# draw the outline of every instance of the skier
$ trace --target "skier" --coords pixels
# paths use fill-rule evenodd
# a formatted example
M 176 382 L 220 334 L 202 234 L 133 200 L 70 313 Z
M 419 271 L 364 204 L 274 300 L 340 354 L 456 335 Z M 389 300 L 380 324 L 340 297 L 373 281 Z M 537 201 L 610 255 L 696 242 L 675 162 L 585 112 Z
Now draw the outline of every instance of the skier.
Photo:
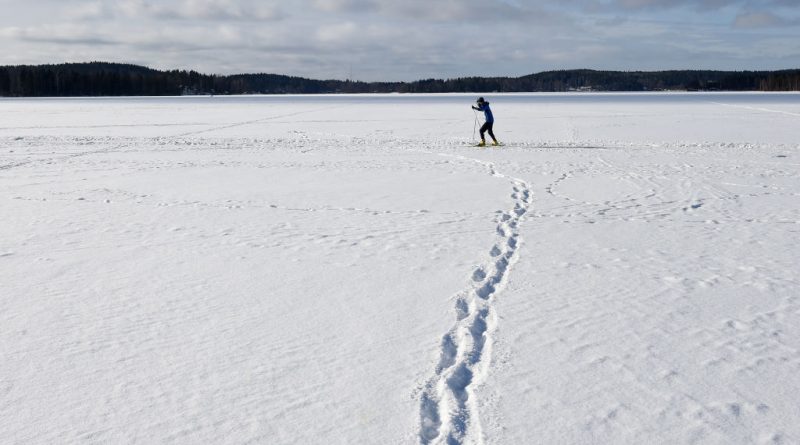
M 477 145 L 481 147 L 486 145 L 484 134 L 487 130 L 493 141 L 492 145 L 496 146 L 500 145 L 493 132 L 493 126 L 494 120 L 492 112 L 489 106 L 489 102 L 485 101 L 483 97 L 479 97 L 477 100 L 477 107 L 472 105 L 472 109 L 484 112 L 485 116 L 485 122 L 480 129 L 481 142 Z

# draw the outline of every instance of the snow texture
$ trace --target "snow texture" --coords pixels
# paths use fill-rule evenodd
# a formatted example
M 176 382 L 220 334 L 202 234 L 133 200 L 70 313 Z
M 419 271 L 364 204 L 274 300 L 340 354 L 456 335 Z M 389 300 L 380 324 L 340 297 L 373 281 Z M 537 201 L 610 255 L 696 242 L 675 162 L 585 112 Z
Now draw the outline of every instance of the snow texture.
M 800 95 L 796 94 L 548 94 L 491 96 L 501 148 L 474 148 L 472 95 L 307 96 L 0 100 L 0 442 L 9 443 L 551 444 L 701 443 L 705 444 L 800 443 L 800 177 Z

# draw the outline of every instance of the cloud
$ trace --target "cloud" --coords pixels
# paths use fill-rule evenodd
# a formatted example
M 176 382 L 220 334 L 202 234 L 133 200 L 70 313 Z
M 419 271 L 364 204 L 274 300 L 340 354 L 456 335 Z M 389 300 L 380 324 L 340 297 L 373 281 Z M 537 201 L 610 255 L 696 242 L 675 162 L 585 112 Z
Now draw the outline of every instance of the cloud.
M 691 10 L 703 13 L 711 13 L 729 9 L 740 10 L 751 9 L 791 8 L 800 6 L 800 0 L 608 0 L 564 0 L 583 5 L 585 10 L 599 12 L 646 12 L 667 11 L 680 9 Z
M 43 25 L 27 27 L 12 27 L 0 29 L 0 35 L 21 41 L 70 45 L 71 44 L 94 45 L 114 45 L 120 43 L 113 38 L 98 32 L 85 25 L 59 24 L 57 25 Z
M 205 20 L 226 21 L 230 20 L 249 21 L 277 20 L 285 16 L 275 4 L 252 2 L 247 2 L 232 0 L 187 0 L 159 2 L 158 3 L 144 0 L 125 0 L 117 3 L 116 9 L 122 16 L 130 18 L 144 18 L 174 20 Z
M 269 72 L 319 78 L 348 78 L 351 65 L 354 78 L 364 80 L 413 80 L 421 78 L 485 75 L 522 75 L 544 70 L 581 67 L 607 69 L 725 68 L 758 69 L 769 63 L 785 65 L 797 51 L 795 20 L 797 0 L 564 0 L 557 2 L 537 0 L 298 0 L 286 3 L 273 0 L 41 0 L 15 4 L 12 14 L 0 16 L 0 44 L 4 49 L 0 63 L 50 63 L 55 61 L 104 60 L 145 64 L 160 69 L 184 68 L 213 73 Z M 770 52 L 763 52 L 768 37 Z
M 747 0 L 612 0 L 608 1 L 598 0 L 567 0 L 582 5 L 585 11 L 609 13 L 659 11 L 665 11 L 679 9 L 686 9 L 703 12 L 717 11 L 732 6 L 741 5 L 747 2 Z
M 312 0 L 311 5 L 320 11 L 342 13 L 340 12 L 353 13 L 364 12 L 378 10 L 379 2 L 368 0 Z
M 316 32 L 317 40 L 324 43 L 331 43 L 335 44 L 348 43 L 350 40 L 359 35 L 359 28 L 354 22 L 345 22 L 331 25 L 325 25 L 320 27 Z
M 101 19 L 105 19 L 113 17 L 113 13 L 111 9 L 108 5 L 98 1 L 92 2 L 82 2 L 70 6 L 66 11 L 65 17 L 73 21 L 88 21 Z
M 800 24 L 800 20 L 796 19 L 791 19 L 784 16 L 782 17 L 767 11 L 759 11 L 755 12 L 744 12 L 738 15 L 733 23 L 736 28 L 770 28 L 796 26 Z
M 555 12 L 547 7 L 548 2 L 527 2 L 523 4 L 497 0 L 407 0 L 403 1 L 389 0 L 312 0 L 312 5 L 318 10 L 330 13 L 345 14 L 375 14 L 386 18 L 411 19 L 417 22 L 444 22 L 464 24 L 465 20 L 476 26 L 482 23 L 495 24 L 496 20 L 509 21 L 527 20 L 541 24 L 563 19 L 566 15 Z

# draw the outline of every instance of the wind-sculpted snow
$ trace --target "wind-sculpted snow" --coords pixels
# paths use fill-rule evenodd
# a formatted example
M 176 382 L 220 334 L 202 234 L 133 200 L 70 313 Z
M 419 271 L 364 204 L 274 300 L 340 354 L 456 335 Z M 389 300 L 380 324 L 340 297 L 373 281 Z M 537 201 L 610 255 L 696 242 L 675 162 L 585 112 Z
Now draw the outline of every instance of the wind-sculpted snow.
M 800 130 L 798 96 L 686 94 L 618 102 L 614 97 L 544 95 L 491 97 L 501 148 L 474 148 L 471 96 L 309 98 L 290 97 L 0 100 L 0 443 L 318 443 L 333 444 L 716 443 L 735 444 L 800 443 L 800 346 L 800 249 Z

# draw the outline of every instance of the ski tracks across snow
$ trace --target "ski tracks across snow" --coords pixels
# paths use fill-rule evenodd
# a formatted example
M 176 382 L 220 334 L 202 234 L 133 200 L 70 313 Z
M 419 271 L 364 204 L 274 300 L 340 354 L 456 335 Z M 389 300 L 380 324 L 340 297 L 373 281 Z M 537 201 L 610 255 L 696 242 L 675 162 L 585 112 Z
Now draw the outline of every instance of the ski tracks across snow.
M 420 426 L 419 437 L 422 444 L 453 444 L 484 443 L 475 394 L 476 386 L 483 382 L 488 373 L 491 357 L 491 335 L 497 325 L 497 317 L 492 306 L 493 301 L 506 285 L 511 268 L 517 260 L 520 244 L 519 227 L 532 201 L 532 193 L 528 184 L 523 180 L 505 175 L 497 171 L 493 163 L 463 156 L 439 153 L 460 161 L 478 163 L 485 166 L 491 176 L 509 181 L 512 189 L 513 206 L 507 210 L 498 212 L 495 242 L 480 265 L 475 268 L 468 287 L 456 295 L 454 303 L 455 323 L 441 338 L 438 364 L 433 375 L 427 382 L 420 395 Z

